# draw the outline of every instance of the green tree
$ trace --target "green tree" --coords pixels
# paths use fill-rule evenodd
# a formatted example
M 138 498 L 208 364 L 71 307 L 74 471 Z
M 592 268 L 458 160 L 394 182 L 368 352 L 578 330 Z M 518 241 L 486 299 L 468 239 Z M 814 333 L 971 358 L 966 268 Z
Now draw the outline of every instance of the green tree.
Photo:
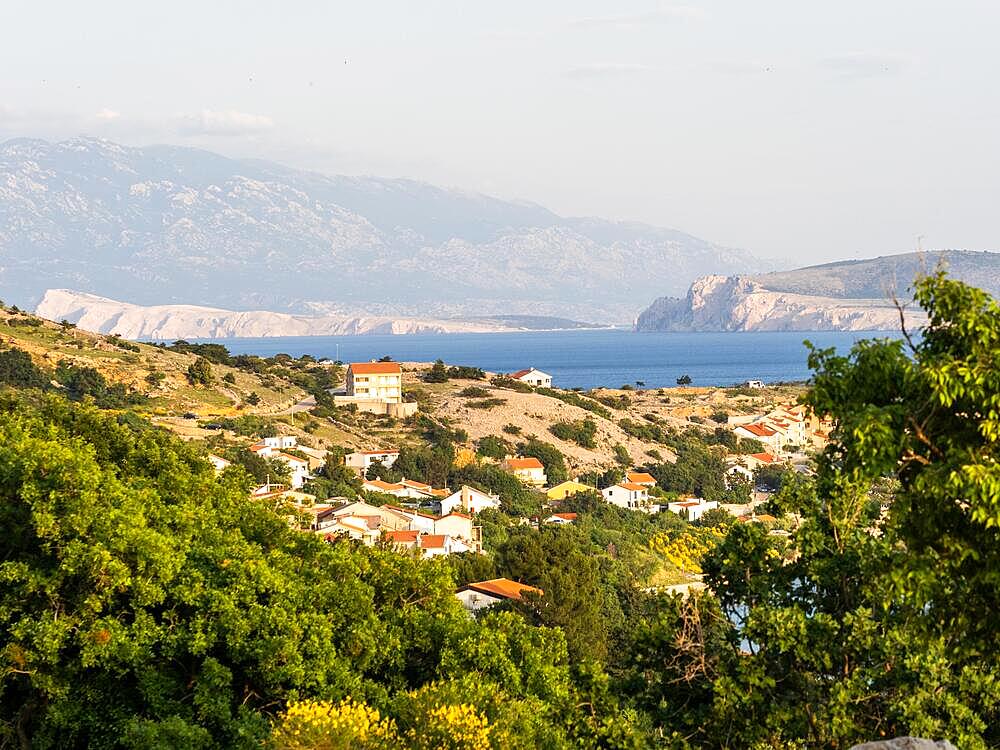
M 214 381 L 214 376 L 210 360 L 200 355 L 187 369 L 187 378 L 192 385 L 211 385 Z
M 12 348 L 0 351 L 0 382 L 17 387 L 36 388 L 47 388 L 50 379 L 41 369 L 36 366 L 27 352 L 17 348 Z
M 423 377 L 423 381 L 430 383 L 443 383 L 449 381 L 449 376 L 448 371 L 444 363 L 441 359 L 435 361 L 432 367 Z

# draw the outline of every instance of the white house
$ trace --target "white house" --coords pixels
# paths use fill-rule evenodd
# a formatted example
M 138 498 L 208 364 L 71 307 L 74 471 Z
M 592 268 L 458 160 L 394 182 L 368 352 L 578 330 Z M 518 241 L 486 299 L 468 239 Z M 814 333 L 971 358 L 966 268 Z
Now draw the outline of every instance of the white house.
M 558 525 L 567 525 L 574 524 L 579 514 L 570 512 L 557 512 L 544 519 L 544 523 Z
M 498 496 L 482 492 L 469 486 L 463 485 L 461 489 L 441 501 L 441 515 L 447 515 L 456 510 L 464 513 L 475 514 L 485 509 L 492 508 L 499 508 L 500 504 Z
M 472 517 L 463 513 L 452 512 L 436 519 L 434 523 L 434 533 L 462 541 L 473 552 L 482 553 L 482 527 L 474 524 Z
M 656 486 L 656 480 L 651 474 L 644 472 L 630 471 L 626 473 L 625 480 L 630 483 L 644 486 L 650 489 Z
M 366 473 L 372 464 L 378 462 L 387 467 L 391 467 L 395 462 L 399 456 L 399 450 L 370 450 L 366 451 L 357 451 L 345 455 L 345 465 L 360 471 L 362 474 Z
M 225 469 L 231 466 L 231 462 L 221 457 L 214 454 L 208 454 L 208 459 L 217 474 L 221 474 Z
M 448 495 L 448 489 L 434 489 L 429 485 L 411 480 L 403 479 L 399 482 L 392 483 L 376 479 L 363 481 L 362 489 L 391 495 L 401 498 L 420 499 L 434 498 L 438 499 Z
M 718 508 L 720 504 L 716 501 L 707 501 L 701 498 L 689 498 L 691 499 L 672 502 L 667 504 L 667 510 L 673 512 L 691 522 L 699 520 L 705 512 Z
M 508 376 L 512 379 L 520 381 L 532 386 L 550 388 L 552 385 L 552 376 L 534 368 L 528 368 L 512 373 Z
M 624 481 L 601 490 L 602 495 L 606 501 L 621 508 L 646 512 L 651 511 L 648 494 L 649 489 L 645 486 Z
M 512 473 L 525 483 L 534 486 L 543 487 L 546 483 L 547 479 L 543 465 L 539 459 L 532 457 L 525 458 L 509 458 L 505 459 L 502 465 L 503 469 Z
M 504 578 L 466 584 L 456 591 L 456 596 L 467 610 L 474 612 L 494 605 L 503 601 L 512 600 L 518 601 L 523 600 L 525 594 L 542 596 L 544 590 Z
M 275 457 L 280 452 L 285 449 L 293 449 L 297 448 L 297 438 L 293 436 L 276 436 L 264 438 L 249 446 L 248 450 L 262 457 L 266 458 Z
M 311 475 L 308 460 L 279 451 L 270 456 L 284 463 L 288 466 L 291 477 L 290 484 L 293 489 L 298 489 L 302 487 Z

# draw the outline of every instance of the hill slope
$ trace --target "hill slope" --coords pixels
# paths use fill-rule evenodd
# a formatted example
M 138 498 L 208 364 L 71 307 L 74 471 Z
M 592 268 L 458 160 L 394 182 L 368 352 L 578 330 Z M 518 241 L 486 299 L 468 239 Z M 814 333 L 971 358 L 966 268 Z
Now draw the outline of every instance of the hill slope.
M 188 304 L 292 312 L 355 313 L 428 316 L 518 314 L 555 315 L 599 322 L 632 320 L 637 300 L 665 291 L 679 295 L 695 277 L 708 273 L 737 273 L 761 270 L 761 263 L 745 253 L 721 247 L 674 230 L 587 218 L 563 218 L 537 205 L 509 202 L 406 180 L 325 176 L 258 161 L 241 161 L 198 150 L 166 146 L 131 148 L 101 140 L 79 139 L 58 143 L 21 139 L 0 144 L 0 296 L 21 305 L 34 306 L 47 288 L 67 288 L 139 304 Z
M 944 251 L 904 254 L 857 261 L 847 261 L 753 276 L 706 276 L 695 281 L 684 298 L 666 296 L 657 299 L 637 318 L 636 329 L 640 331 L 743 331 L 766 330 L 890 330 L 899 327 L 899 312 L 892 301 L 893 295 L 904 302 L 910 299 L 910 285 L 920 274 L 933 271 L 940 263 L 952 276 L 997 295 L 1000 291 L 1000 254 L 987 252 Z M 908 310 L 905 315 L 908 326 L 920 325 L 925 318 L 918 310 Z

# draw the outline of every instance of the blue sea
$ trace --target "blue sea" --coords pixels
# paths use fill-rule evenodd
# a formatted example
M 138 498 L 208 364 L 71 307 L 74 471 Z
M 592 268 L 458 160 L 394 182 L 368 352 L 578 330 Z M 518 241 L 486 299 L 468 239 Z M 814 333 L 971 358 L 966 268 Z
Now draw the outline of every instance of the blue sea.
M 617 387 L 640 382 L 650 388 L 676 385 L 676 379 L 687 373 L 695 385 L 727 386 L 753 379 L 767 382 L 807 380 L 810 376 L 804 339 L 822 348 L 835 347 L 845 353 L 859 338 L 899 337 L 893 332 L 637 333 L 624 330 L 573 330 L 559 331 L 474 334 L 387 335 L 247 338 L 216 339 L 234 352 L 270 356 L 280 353 L 362 362 L 387 356 L 399 361 L 432 361 L 440 358 L 447 363 L 479 367 L 487 371 L 508 372 L 533 366 L 552 375 L 555 386 L 565 388 Z

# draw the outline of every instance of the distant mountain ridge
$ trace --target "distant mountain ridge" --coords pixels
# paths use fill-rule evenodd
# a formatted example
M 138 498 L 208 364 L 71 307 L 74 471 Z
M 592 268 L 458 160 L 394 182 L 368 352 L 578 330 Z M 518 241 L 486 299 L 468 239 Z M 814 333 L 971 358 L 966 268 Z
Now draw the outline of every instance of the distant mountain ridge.
M 202 306 L 180 305 L 139 306 L 85 293 L 56 289 L 47 291 L 35 311 L 36 315 L 57 322 L 66 320 L 87 331 L 139 340 L 164 340 L 212 338 L 340 335 L 395 334 L 487 333 L 588 327 L 585 323 L 558 318 L 511 316 L 442 319 L 367 315 L 295 315 L 265 311 L 235 311 Z
M 679 295 L 694 278 L 707 273 L 742 273 L 764 270 L 765 264 L 742 251 L 722 247 L 674 230 L 592 218 L 563 218 L 542 207 L 398 179 L 328 176 L 255 160 L 235 160 L 205 151 L 168 146 L 133 148 L 102 140 L 82 138 L 56 143 L 21 138 L 0 144 L 0 296 L 28 307 L 38 303 L 47 288 L 66 288 L 143 305 L 182 304 L 301 313 L 333 308 L 365 310 L 375 305 L 390 316 L 397 309 L 420 314 L 429 306 L 445 306 L 452 315 L 555 315 L 604 323 L 631 320 L 642 301 L 664 291 Z
M 892 297 L 906 304 L 912 297 L 910 286 L 920 274 L 933 272 L 940 264 L 954 277 L 985 290 L 995 296 L 1000 295 L 1000 253 L 948 250 L 934 252 L 901 254 L 862 260 L 845 261 L 753 276 L 706 276 L 695 281 L 684 298 L 666 296 L 658 298 L 637 317 L 635 329 L 641 331 L 869 330 L 890 330 L 899 328 L 900 316 Z M 923 314 L 911 304 L 903 315 L 908 326 L 919 326 L 924 320 Z

